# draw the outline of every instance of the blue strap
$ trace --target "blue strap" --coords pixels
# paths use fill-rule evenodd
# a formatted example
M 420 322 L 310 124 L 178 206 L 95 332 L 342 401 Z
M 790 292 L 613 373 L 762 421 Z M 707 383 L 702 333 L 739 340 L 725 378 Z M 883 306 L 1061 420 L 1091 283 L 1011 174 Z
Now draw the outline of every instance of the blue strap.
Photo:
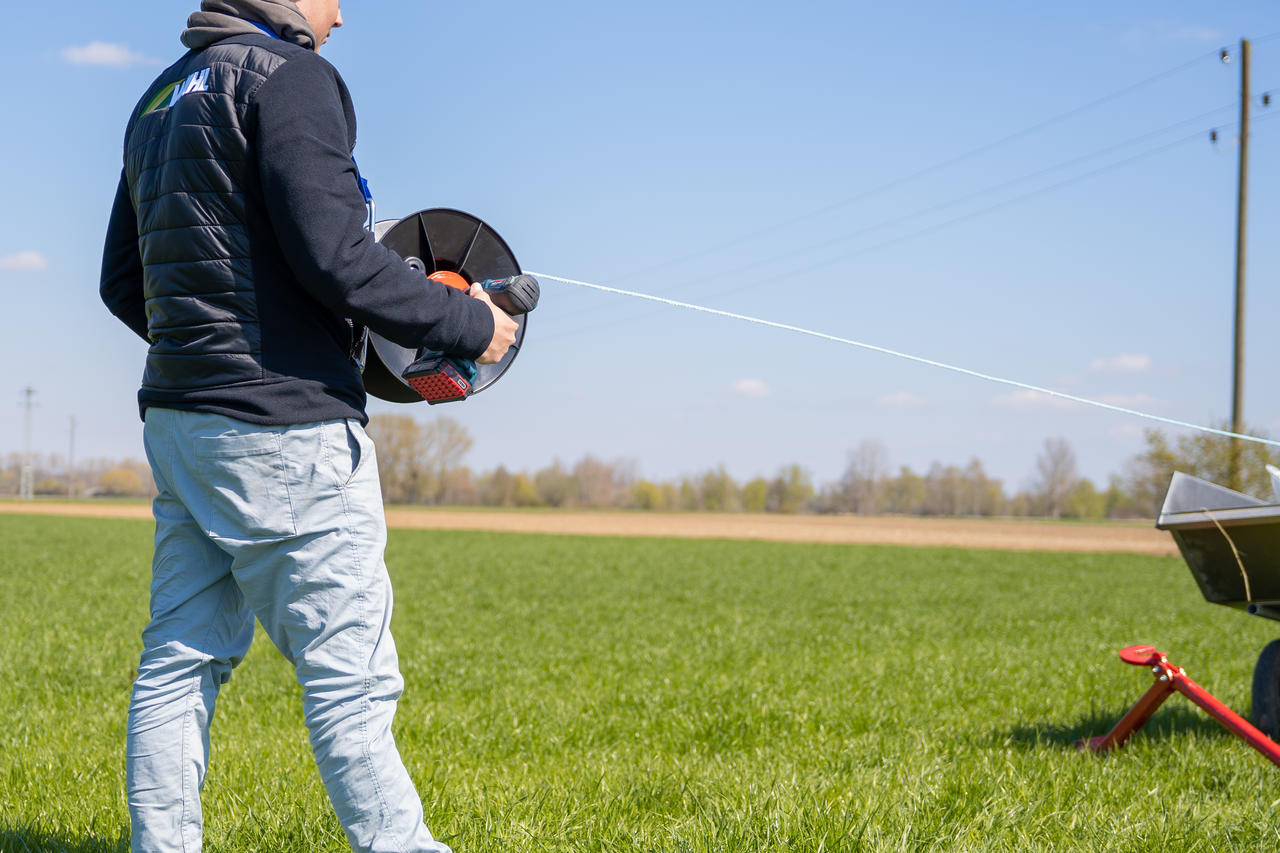
M 262 31 L 263 33 L 276 40 L 282 40 L 281 37 L 265 25 L 256 21 L 248 20 L 246 19 L 247 22 Z
M 372 203 L 373 198 L 369 184 L 367 180 L 361 176 L 358 164 L 354 156 L 351 157 L 352 161 L 355 166 L 357 174 L 357 178 L 359 186 L 366 204 Z

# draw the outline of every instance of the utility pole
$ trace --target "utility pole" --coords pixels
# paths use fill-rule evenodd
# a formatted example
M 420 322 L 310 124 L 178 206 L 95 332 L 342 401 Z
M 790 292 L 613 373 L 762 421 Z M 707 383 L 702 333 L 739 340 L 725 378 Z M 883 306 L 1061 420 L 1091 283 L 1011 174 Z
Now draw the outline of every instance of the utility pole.
M 33 400 L 35 389 L 29 386 L 24 389 L 25 401 L 25 435 L 23 463 L 20 478 L 20 498 L 24 500 L 32 500 L 34 495 L 33 482 L 33 470 L 31 456 L 31 413 L 34 405 Z
M 76 421 L 75 416 L 70 416 L 69 451 L 67 473 L 68 481 L 67 485 L 68 497 L 73 499 L 75 495 L 75 439 Z
M 1241 82 L 1236 250 L 1235 263 L 1235 302 L 1232 412 L 1231 432 L 1243 433 L 1243 388 L 1246 228 L 1250 99 L 1250 41 L 1242 38 L 1240 45 Z M 1242 439 L 1232 438 L 1229 465 L 1229 487 L 1240 491 L 1243 484 L 1241 465 Z

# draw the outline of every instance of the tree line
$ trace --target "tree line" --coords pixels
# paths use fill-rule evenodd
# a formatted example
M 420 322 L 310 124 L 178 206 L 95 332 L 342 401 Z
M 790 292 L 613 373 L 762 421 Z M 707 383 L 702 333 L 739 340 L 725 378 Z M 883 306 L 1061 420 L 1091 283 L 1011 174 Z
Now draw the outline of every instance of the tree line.
M 607 461 L 588 455 L 569 465 L 557 460 L 537 471 L 513 471 L 501 465 L 489 472 L 475 473 L 462 462 L 474 443 L 463 426 L 446 415 L 424 423 L 407 415 L 375 415 L 368 426 L 377 446 L 384 498 L 389 503 L 410 504 L 686 511 L 873 514 L 886 513 L 929 516 L 1103 518 L 1149 518 L 1155 515 L 1175 469 L 1223 484 L 1228 480 L 1230 440 L 1200 433 L 1171 439 L 1158 429 L 1145 432 L 1146 448 L 1101 487 L 1079 474 L 1076 456 L 1065 438 L 1046 439 L 1028 484 L 1010 493 L 1000 479 L 989 476 L 977 458 L 960 465 L 935 462 L 920 473 L 907 466 L 890 469 L 887 449 L 881 441 L 865 440 L 849 453 L 843 474 L 834 483 L 816 484 L 808 471 L 795 464 L 781 466 L 772 476 L 737 481 L 721 466 L 663 481 L 637 477 L 634 461 Z M 1241 466 L 1247 477 L 1245 490 L 1264 497 L 1272 492 L 1264 465 L 1280 461 L 1271 446 L 1249 442 L 1243 448 Z
M 95 458 L 76 462 L 71 466 L 67 457 L 57 454 L 32 453 L 31 461 L 33 492 L 37 497 L 151 497 L 156 492 L 149 466 L 144 462 L 132 459 L 120 460 Z M 24 463 L 23 454 L 15 452 L 4 455 L 0 469 L 0 495 L 17 496 L 20 492 L 22 471 Z
M 607 461 L 588 455 L 568 464 L 558 460 L 534 471 L 515 471 L 502 466 L 476 473 L 463 462 L 474 443 L 464 426 L 446 415 L 422 422 L 411 416 L 379 414 L 372 417 L 367 430 L 375 441 L 384 500 L 389 504 L 729 512 L 880 514 L 977 517 L 1150 518 L 1155 515 L 1175 469 L 1219 483 L 1227 483 L 1231 452 L 1230 440 L 1200 433 L 1171 438 L 1158 429 L 1145 432 L 1145 448 L 1101 486 L 1079 475 L 1075 453 L 1064 438 L 1048 438 L 1035 460 L 1032 475 L 1024 486 L 1010 492 L 1001 480 L 990 476 L 976 457 L 961 465 L 934 462 L 922 472 L 905 465 L 891 468 L 885 444 L 869 439 L 850 451 L 839 479 L 821 485 L 800 465 L 783 465 L 772 475 L 737 481 L 723 466 L 659 481 L 638 476 L 635 463 L 627 459 Z M 64 457 L 37 454 L 32 459 L 35 493 L 40 496 L 152 496 L 155 489 L 145 462 L 90 459 L 70 469 Z M 1270 446 L 1246 441 L 1240 449 L 1245 492 L 1266 498 L 1272 494 L 1266 464 L 1280 464 L 1280 455 Z M 19 494 L 22 454 L 10 453 L 0 468 L 0 495 Z

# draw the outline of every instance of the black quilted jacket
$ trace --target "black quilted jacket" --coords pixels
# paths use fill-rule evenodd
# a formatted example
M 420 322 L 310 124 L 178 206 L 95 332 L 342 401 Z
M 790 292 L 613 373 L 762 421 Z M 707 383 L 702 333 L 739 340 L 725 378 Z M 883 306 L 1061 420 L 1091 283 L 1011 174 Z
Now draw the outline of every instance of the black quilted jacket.
M 334 68 L 312 51 L 262 35 L 236 35 L 186 55 L 159 76 L 141 100 L 128 124 L 122 175 L 106 236 L 100 292 L 110 310 L 150 343 L 139 401 L 143 413 L 150 406 L 213 412 L 261 424 L 292 424 L 347 417 L 366 419 L 364 387 L 352 357 L 351 319 L 407 347 L 425 346 L 472 359 L 482 353 L 493 334 L 492 316 L 482 303 L 413 272 L 395 254 L 376 243 L 363 227 L 366 212 L 352 155 L 356 121 L 347 89 Z

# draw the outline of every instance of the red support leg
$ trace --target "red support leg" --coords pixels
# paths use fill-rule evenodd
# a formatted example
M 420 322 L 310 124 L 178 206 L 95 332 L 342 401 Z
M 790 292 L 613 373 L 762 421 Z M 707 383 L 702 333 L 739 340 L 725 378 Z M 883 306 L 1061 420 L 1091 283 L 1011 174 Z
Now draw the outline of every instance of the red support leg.
M 1139 729 L 1146 723 L 1159 707 L 1173 693 L 1174 687 L 1167 681 L 1157 681 L 1117 723 L 1107 735 L 1093 737 L 1079 743 L 1080 748 L 1087 748 L 1093 751 L 1101 752 L 1122 746 L 1129 736 Z
M 1144 645 L 1127 647 L 1120 652 L 1121 659 L 1130 664 L 1151 667 L 1156 682 L 1107 735 L 1079 741 L 1080 748 L 1099 752 L 1120 747 L 1129 736 L 1147 722 L 1158 707 L 1175 691 L 1181 693 L 1275 764 L 1280 765 L 1280 746 L 1213 696 L 1187 676 L 1184 670 L 1169 663 L 1167 657 L 1153 647 Z
M 1276 765 L 1280 766 L 1280 747 L 1263 733 L 1192 680 L 1179 668 L 1173 680 L 1174 688 L 1214 717 L 1224 726 L 1246 742 Z

